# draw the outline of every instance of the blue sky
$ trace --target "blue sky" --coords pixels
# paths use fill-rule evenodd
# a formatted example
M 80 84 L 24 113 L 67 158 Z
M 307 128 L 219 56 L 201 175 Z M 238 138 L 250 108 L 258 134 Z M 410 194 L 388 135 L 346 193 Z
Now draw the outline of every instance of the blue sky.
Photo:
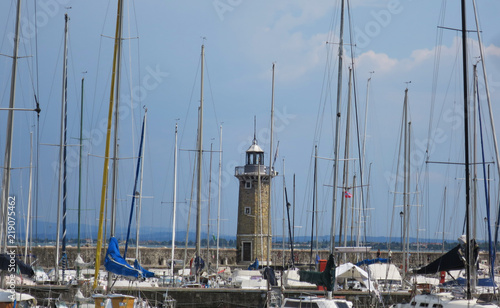
M 318 143 L 319 156 L 332 158 L 337 67 L 339 1 L 302 1 L 194 0 L 190 1 L 125 1 L 125 13 L 122 91 L 122 118 L 120 122 L 120 157 L 136 157 L 144 104 L 148 109 L 148 116 L 143 195 L 152 197 L 143 200 L 142 225 L 146 228 L 159 228 L 169 231 L 171 227 L 174 133 L 175 122 L 179 124 L 179 198 L 178 230 L 186 229 L 194 158 L 193 151 L 196 141 L 197 107 L 199 102 L 200 50 L 203 43 L 206 51 L 204 149 L 219 148 L 219 126 L 223 121 L 222 234 L 235 235 L 238 197 L 234 167 L 244 163 L 244 153 L 253 138 L 253 116 L 257 116 L 257 138 L 268 156 L 269 138 L 272 63 L 276 62 L 274 148 L 278 140 L 280 145 L 276 168 L 282 176 L 284 159 L 287 189 L 291 200 L 292 176 L 296 174 L 296 235 L 310 234 L 313 148 Z M 463 161 L 460 43 L 457 31 L 444 30 L 439 34 L 438 25 L 453 28 L 460 27 L 459 2 L 397 0 L 389 1 L 372 0 L 351 2 L 351 26 L 346 21 L 343 98 L 343 115 L 347 101 L 347 69 L 351 61 L 350 28 L 355 41 L 354 58 L 360 139 L 363 135 L 367 80 L 373 70 L 370 88 L 365 164 L 371 165 L 368 202 L 367 235 L 390 236 L 398 240 L 400 235 L 399 200 L 394 201 L 396 164 L 404 91 L 408 81 L 413 140 L 412 179 L 412 203 L 423 205 L 412 209 L 411 236 L 440 238 L 443 226 L 443 189 L 447 185 L 446 237 L 453 240 L 461 233 L 464 208 L 462 168 L 423 164 L 428 139 L 433 140 L 430 161 Z M 80 79 L 85 76 L 84 128 L 86 140 L 84 166 L 84 220 L 87 225 L 96 223 L 102 178 L 103 128 L 107 114 L 116 6 L 116 1 L 94 1 L 40 0 L 36 11 L 32 0 L 23 4 L 22 19 L 23 39 L 19 55 L 32 57 L 21 59 L 19 66 L 16 107 L 33 107 L 33 88 L 38 89 L 42 112 L 40 119 L 40 144 L 55 144 L 59 139 L 64 12 L 70 15 L 68 136 L 77 138 L 79 126 Z M 478 6 L 494 113 L 500 115 L 496 102 L 500 91 L 500 38 L 495 13 L 500 11 L 500 4 L 492 0 L 478 0 Z M 56 222 L 57 174 L 58 149 L 52 146 L 40 145 L 39 219 Z M 327 160 L 319 160 L 320 234 L 329 234 L 332 196 L 332 163 Z M 36 123 L 34 114 L 17 112 L 13 167 L 29 166 L 29 130 Z M 118 224 L 126 224 L 136 162 L 124 158 L 120 163 Z M 1 53 L 12 54 L 10 35 L 13 31 L 15 1 L 3 1 Z M 10 192 L 18 196 L 21 216 L 27 203 L 28 187 L 28 169 L 15 169 Z M 70 147 L 68 208 L 76 209 L 78 180 L 77 147 Z M 274 235 L 282 234 L 282 177 L 274 179 L 273 212 Z M 4 57 L 0 63 L 0 77 L 4 85 L 0 90 L 1 106 L 8 106 L 11 59 Z M 213 154 L 210 225 L 213 234 L 216 217 L 218 153 Z M 203 223 L 206 229 L 208 207 L 209 155 L 204 154 Z M 485 117 L 485 140 L 486 162 L 494 158 L 489 120 Z M 471 62 L 479 55 L 475 32 L 470 32 Z M 468 2 L 468 28 L 475 29 L 472 6 Z M 351 157 L 357 157 L 356 136 L 351 134 Z M 490 168 L 494 188 L 499 185 L 496 168 L 493 164 Z M 484 199 L 481 195 L 478 222 L 484 217 Z M 340 154 L 343 158 L 345 125 L 343 121 Z M 359 179 L 357 163 L 351 163 L 351 183 L 354 171 Z M 72 209 L 67 216 L 70 222 L 76 222 L 76 212 Z M 38 44 L 36 48 L 32 25 L 37 25 Z M 478 224 L 478 237 L 484 237 L 484 224 Z M 485 94 L 481 92 L 482 112 L 486 112 Z M 4 149 L 5 133 L 0 133 L 0 147 Z M 432 102 L 435 102 L 431 127 L 429 123 Z M 40 236 L 52 230 L 38 230 Z M 190 227 L 194 227 L 194 207 Z M 363 182 L 368 182 L 366 169 Z M 480 169 L 477 178 L 484 178 Z M 6 122 L 3 111 L 1 124 Z M 354 192 L 355 202 L 360 194 Z

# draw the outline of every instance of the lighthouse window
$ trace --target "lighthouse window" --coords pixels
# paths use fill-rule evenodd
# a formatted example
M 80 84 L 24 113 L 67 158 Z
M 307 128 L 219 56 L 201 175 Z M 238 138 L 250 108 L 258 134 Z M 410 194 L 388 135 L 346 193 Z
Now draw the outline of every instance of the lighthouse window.
M 249 207 L 245 207 L 244 212 L 245 210 L 245 215 L 250 215 L 251 213 L 251 208 Z
M 252 187 L 252 182 L 250 181 L 245 181 L 245 189 L 251 189 Z

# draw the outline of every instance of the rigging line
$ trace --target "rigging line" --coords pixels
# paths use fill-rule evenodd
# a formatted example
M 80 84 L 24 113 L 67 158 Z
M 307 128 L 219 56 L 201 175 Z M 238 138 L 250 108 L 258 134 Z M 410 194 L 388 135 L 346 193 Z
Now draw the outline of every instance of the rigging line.
M 399 170 L 401 163 L 400 158 L 401 160 L 401 156 L 403 145 L 403 139 L 405 122 L 404 119 L 404 107 L 401 115 L 400 132 L 399 145 L 397 157 L 396 170 L 396 175 L 394 181 L 395 192 L 399 190 L 399 180 L 398 178 L 400 170 Z M 397 194 L 394 194 L 393 198 L 392 215 L 391 217 L 393 218 L 395 217 L 395 213 L 397 198 Z M 391 231 L 390 233 L 392 237 L 392 223 L 391 225 Z M 404 208 L 402 212 L 404 215 Z M 401 235 L 403 232 L 403 230 L 401 230 Z M 403 250 L 402 246 L 401 248 L 401 252 Z
M 77 103 L 79 107 L 80 100 L 80 96 L 78 92 L 80 91 L 79 83 L 80 79 L 76 77 L 76 73 L 75 70 L 76 66 L 74 62 L 75 57 L 73 55 L 73 48 L 70 47 L 72 46 L 71 39 L 71 34 L 69 31 L 68 36 L 68 49 L 70 54 L 71 66 L 69 66 L 69 67 L 73 74 L 74 91 L 73 92 L 75 96 L 74 101 L 77 102 Z M 70 121 L 72 124 L 72 128 L 74 128 L 70 131 L 74 131 L 74 129 L 77 125 L 79 128 L 79 114 L 75 113 L 73 113 L 74 121 Z
M 331 19 L 329 30 L 326 43 L 327 59 L 326 57 L 325 71 L 321 92 L 320 101 L 321 103 L 322 98 L 324 99 L 323 104 L 323 113 L 327 106 L 331 106 L 328 101 L 331 100 L 331 96 L 332 90 L 330 85 L 332 85 L 333 75 L 334 70 L 332 68 L 337 62 L 337 57 L 335 56 L 334 47 L 330 48 L 330 42 L 334 41 L 335 38 L 333 29 L 335 24 L 337 24 L 337 20 L 340 14 L 338 13 L 339 7 L 336 7 Z M 320 125 L 316 127 L 315 135 L 318 141 L 321 139 L 321 135 L 323 123 L 323 118 L 321 118 Z M 330 110 L 331 122 L 330 120 L 332 135 L 334 132 L 334 125 L 335 115 L 332 107 Z M 333 144 L 331 150 L 330 152 L 333 152 Z M 317 111 L 320 112 L 320 109 Z
M 214 110 L 215 122 L 216 129 L 218 132 L 219 127 L 219 123 L 215 106 L 215 102 L 213 97 L 213 93 L 212 89 L 210 76 L 209 73 L 208 64 L 206 58 L 206 56 L 204 60 L 205 69 L 207 74 L 207 78 L 209 86 L 210 95 L 213 109 Z
M 490 220 L 490 202 L 489 198 L 488 189 L 489 184 L 488 181 L 484 181 L 484 185 L 486 206 L 487 221 L 488 221 L 487 225 L 488 229 L 488 247 L 490 266 L 491 266 L 490 271 L 490 279 L 494 279 L 494 272 L 495 256 L 494 249 L 492 246 L 492 238 Z M 487 178 L 485 163 L 484 145 L 482 125 L 482 121 L 480 105 L 480 98 L 478 86 L 477 81 L 475 85 L 476 89 L 478 111 L 481 146 L 483 177 L 483 178 Z
M 191 105 L 193 98 L 194 93 L 196 84 L 198 79 L 198 72 L 200 71 L 201 63 L 201 56 L 200 56 L 197 67 L 194 80 L 193 79 L 193 84 L 190 96 L 188 103 L 188 106 L 184 119 L 188 119 L 188 117 L 190 110 Z M 182 144 L 184 134 L 186 130 L 186 126 L 185 126 L 181 133 L 180 138 L 180 144 Z M 197 113 L 196 112 L 198 118 L 198 111 Z
M 99 82 L 99 74 L 101 63 L 101 59 L 103 39 L 104 31 L 106 23 L 106 18 L 102 20 L 101 35 L 99 40 L 99 44 L 97 62 L 94 78 L 94 93 L 92 101 L 93 103 L 91 107 L 90 114 L 90 123 L 91 123 L 90 127 L 98 127 L 98 118 L 94 124 L 94 115 L 100 115 L 103 107 L 106 106 L 105 101 L 107 100 L 105 96 L 107 95 L 103 92 L 101 99 L 99 103 L 97 103 L 98 108 L 97 113 L 95 109 L 97 98 L 97 90 Z M 111 1 L 108 1 L 105 12 L 104 16 L 108 16 L 110 9 Z M 109 88 L 109 80 L 111 73 L 109 72 L 107 77 L 107 81 L 106 85 L 103 85 L 106 89 Z M 89 142 L 89 151 L 92 151 L 92 142 Z M 105 135 L 105 132 L 102 133 Z
M 132 154 L 135 146 L 135 132 L 134 128 L 135 124 L 133 103 L 135 98 L 133 94 L 132 83 L 133 83 L 132 62 L 132 51 L 131 53 L 132 45 L 131 47 L 132 40 L 128 40 L 128 49 L 129 71 L 128 78 L 130 94 L 130 100 L 131 126 L 130 125 L 131 133 L 131 142 Z M 130 25 L 130 22 L 127 22 L 128 37 L 132 37 Z M 130 21 L 130 5 L 127 5 L 127 21 Z M 140 100 L 140 94 L 138 97 L 141 105 L 142 103 Z M 140 81 L 140 70 L 138 73 Z M 133 173 L 133 168 L 131 170 Z M 138 258 L 138 256 L 135 257 Z
M 6 36 L 9 34 L 13 34 L 11 33 L 13 32 L 3 31 L 3 34 L 0 46 L 0 50 L 3 49 Z M 15 2 L 13 1 L 10 2 L 10 7 L 8 11 L 8 16 L 14 16 L 16 15 L 14 10 L 13 7 Z M 13 24 L 9 18 L 5 18 L 5 24 L 3 28 L 1 29 L 8 29 L 8 25 Z M 14 11 L 14 13 L 12 13 L 13 11 Z M 6 85 L 8 84 L 6 83 L 5 83 Z
M 134 100 L 138 99 L 140 107 L 143 103 L 141 95 L 138 95 L 136 99 L 133 94 L 133 85 L 132 87 L 133 80 L 132 71 L 133 73 L 132 62 L 132 40 L 128 40 L 129 60 L 129 78 L 130 100 L 131 126 L 131 133 L 132 139 L 131 146 L 133 152 L 135 149 L 135 135 L 136 130 L 140 129 L 139 124 L 135 119 L 134 114 Z M 141 81 L 141 71 L 139 49 L 140 45 L 139 40 L 140 38 L 138 34 L 137 18 L 135 10 L 135 5 L 133 5 L 134 17 L 135 22 L 136 26 L 137 36 L 137 50 L 138 80 Z M 131 29 L 130 16 L 130 5 L 127 5 L 127 9 L 128 21 L 127 25 L 128 31 L 128 36 L 132 37 Z M 139 118 L 143 117 L 140 110 L 139 114 Z M 134 1 L 131 2 L 134 3 Z
M 32 66 L 29 65 L 29 61 L 27 67 L 28 68 L 30 79 L 31 85 L 33 92 L 34 94 L 35 92 L 35 83 L 33 79 L 33 75 Z M 30 55 L 33 53 L 32 50 L 33 48 L 31 44 L 29 44 L 30 46 L 30 51 L 28 54 L 27 49 L 25 44 L 22 44 L 23 47 L 26 55 Z M 29 17 L 29 12 L 27 14 Z M 31 42 L 29 39 L 28 42 Z M 32 59 L 33 62 L 33 58 L 30 56 Z M 33 124 L 32 122 L 30 125 Z M 27 122 L 30 123 L 30 121 Z M 28 6 L 27 7 L 28 9 Z M 32 64 L 33 66 L 33 63 Z
M 54 87 L 55 81 L 56 72 L 57 68 L 57 63 L 60 61 L 56 61 L 56 65 L 54 65 L 54 71 L 52 75 L 52 83 L 49 89 L 49 93 L 47 98 L 47 102 L 51 102 L 52 91 Z M 42 127 L 41 134 L 43 135 L 44 130 L 46 121 L 49 114 L 49 112 L 45 112 L 42 117 Z M 58 47 L 58 52 L 57 59 L 61 59 L 61 52 L 63 48 L 63 41 L 61 38 L 59 49 Z M 62 38 L 64 38 L 64 30 L 62 33 Z M 47 103 L 47 110 L 49 107 L 49 103 Z
M 427 142 L 426 151 L 427 159 L 430 154 L 429 152 L 432 145 L 431 144 L 432 141 L 431 136 L 433 123 L 435 102 L 436 102 L 436 96 L 439 71 L 441 52 L 442 40 L 443 32 L 442 28 L 437 28 L 435 43 L 434 45 L 437 47 L 434 56 L 434 61 L 432 82 L 431 95 L 431 100 L 430 104 L 431 106 L 429 116 L 429 122 Z M 446 10 L 446 1 L 442 2 L 441 12 L 438 21 L 438 24 L 442 24 L 444 20 L 444 14 Z

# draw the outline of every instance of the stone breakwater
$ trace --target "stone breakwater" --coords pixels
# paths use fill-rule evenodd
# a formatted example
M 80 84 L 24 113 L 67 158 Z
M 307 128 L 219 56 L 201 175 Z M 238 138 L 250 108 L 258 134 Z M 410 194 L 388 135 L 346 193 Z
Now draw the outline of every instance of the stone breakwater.
M 140 255 L 141 264 L 146 267 L 165 268 L 170 266 L 171 254 L 171 247 L 140 247 L 139 251 Z M 54 267 L 56 256 L 56 251 L 55 246 L 38 246 L 31 249 L 32 258 L 30 264 L 36 259 L 36 265 L 46 268 L 50 268 Z M 219 249 L 218 263 L 222 265 L 237 266 L 235 265 L 247 266 L 253 262 L 238 262 L 236 249 L 230 248 Z M 410 262 L 411 266 L 417 266 L 424 265 L 440 256 L 441 252 L 422 252 L 418 254 L 415 252 L 410 253 Z M 363 254 L 347 253 L 344 261 L 343 254 L 339 254 L 343 257 L 337 263 L 351 262 L 355 263 L 363 259 L 377 258 L 377 251 L 371 251 Z M 182 265 L 182 261 L 186 255 L 187 263 L 194 256 L 195 248 L 188 248 L 186 252 L 182 246 L 175 249 L 174 261 L 176 259 L 176 267 Z M 279 266 L 283 264 L 283 257 L 287 265 L 291 257 L 291 252 L 274 249 L 272 252 L 272 264 Z M 309 264 L 311 259 L 310 254 L 310 250 L 300 250 L 294 249 L 294 262 L 297 264 Z M 95 262 L 96 247 L 82 247 L 80 254 L 85 262 Z M 206 248 L 201 250 L 202 258 L 211 265 L 215 265 L 217 253 L 215 248 L 210 250 L 208 258 Z M 67 247 L 68 267 L 73 268 L 77 253 L 77 247 Z M 398 266 L 402 264 L 403 253 L 392 251 L 392 262 Z M 131 246 L 127 253 L 127 258 L 136 258 L 135 253 L 135 247 Z M 319 250 L 320 258 L 327 259 L 329 252 L 326 250 Z M 8 247 L 13 248 L 17 251 L 18 255 L 23 257 L 24 247 Z M 380 251 L 380 258 L 388 258 L 388 251 Z M 106 251 L 104 247 L 101 252 L 102 256 L 101 259 L 103 264 Z M 485 252 L 481 252 L 480 260 L 487 259 Z M 312 262 L 316 259 L 314 254 Z

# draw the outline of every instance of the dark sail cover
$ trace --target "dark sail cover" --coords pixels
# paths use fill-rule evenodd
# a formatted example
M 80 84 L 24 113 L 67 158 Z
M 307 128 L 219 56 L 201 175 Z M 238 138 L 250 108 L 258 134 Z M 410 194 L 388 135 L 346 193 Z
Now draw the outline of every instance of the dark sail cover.
M 332 254 L 330 254 L 329 258 L 326 265 L 324 272 L 309 271 L 299 270 L 300 282 L 306 282 L 316 284 L 317 286 L 321 286 L 325 287 L 329 291 L 333 291 L 335 272 L 335 264 L 334 259 Z
M 414 274 L 431 274 L 443 271 L 460 270 L 465 268 L 464 260 L 466 259 L 465 246 L 460 244 L 439 258 L 435 260 L 427 265 L 417 270 L 413 271 Z M 473 258 L 475 260 L 477 260 L 479 249 L 474 241 Z
M 154 277 L 154 273 L 147 270 L 142 267 L 136 259 L 134 262 L 134 268 L 141 271 L 143 277 L 146 278 Z
M 274 271 L 271 267 L 266 267 L 264 270 L 263 274 L 263 278 L 269 281 L 269 285 L 273 286 L 277 286 L 278 285 L 276 277 Z
M 34 276 L 34 271 L 30 265 L 28 265 L 16 257 L 15 258 L 15 254 L 10 254 L 4 253 L 6 254 L 0 254 L 0 270 L 7 271 L 11 272 L 11 274 L 21 273 L 30 277 Z M 15 264 L 15 267 L 10 265 L 12 261 L 13 263 L 11 264 Z M 15 272 L 11 271 L 15 268 Z M 10 260 L 15 260 L 13 261 Z
M 140 270 L 135 269 L 127 263 L 125 259 L 121 255 L 119 251 L 117 238 L 111 236 L 109 243 L 108 249 L 106 253 L 105 262 L 105 267 L 108 272 L 111 272 L 117 275 L 125 276 L 131 278 L 141 278 L 142 274 Z

